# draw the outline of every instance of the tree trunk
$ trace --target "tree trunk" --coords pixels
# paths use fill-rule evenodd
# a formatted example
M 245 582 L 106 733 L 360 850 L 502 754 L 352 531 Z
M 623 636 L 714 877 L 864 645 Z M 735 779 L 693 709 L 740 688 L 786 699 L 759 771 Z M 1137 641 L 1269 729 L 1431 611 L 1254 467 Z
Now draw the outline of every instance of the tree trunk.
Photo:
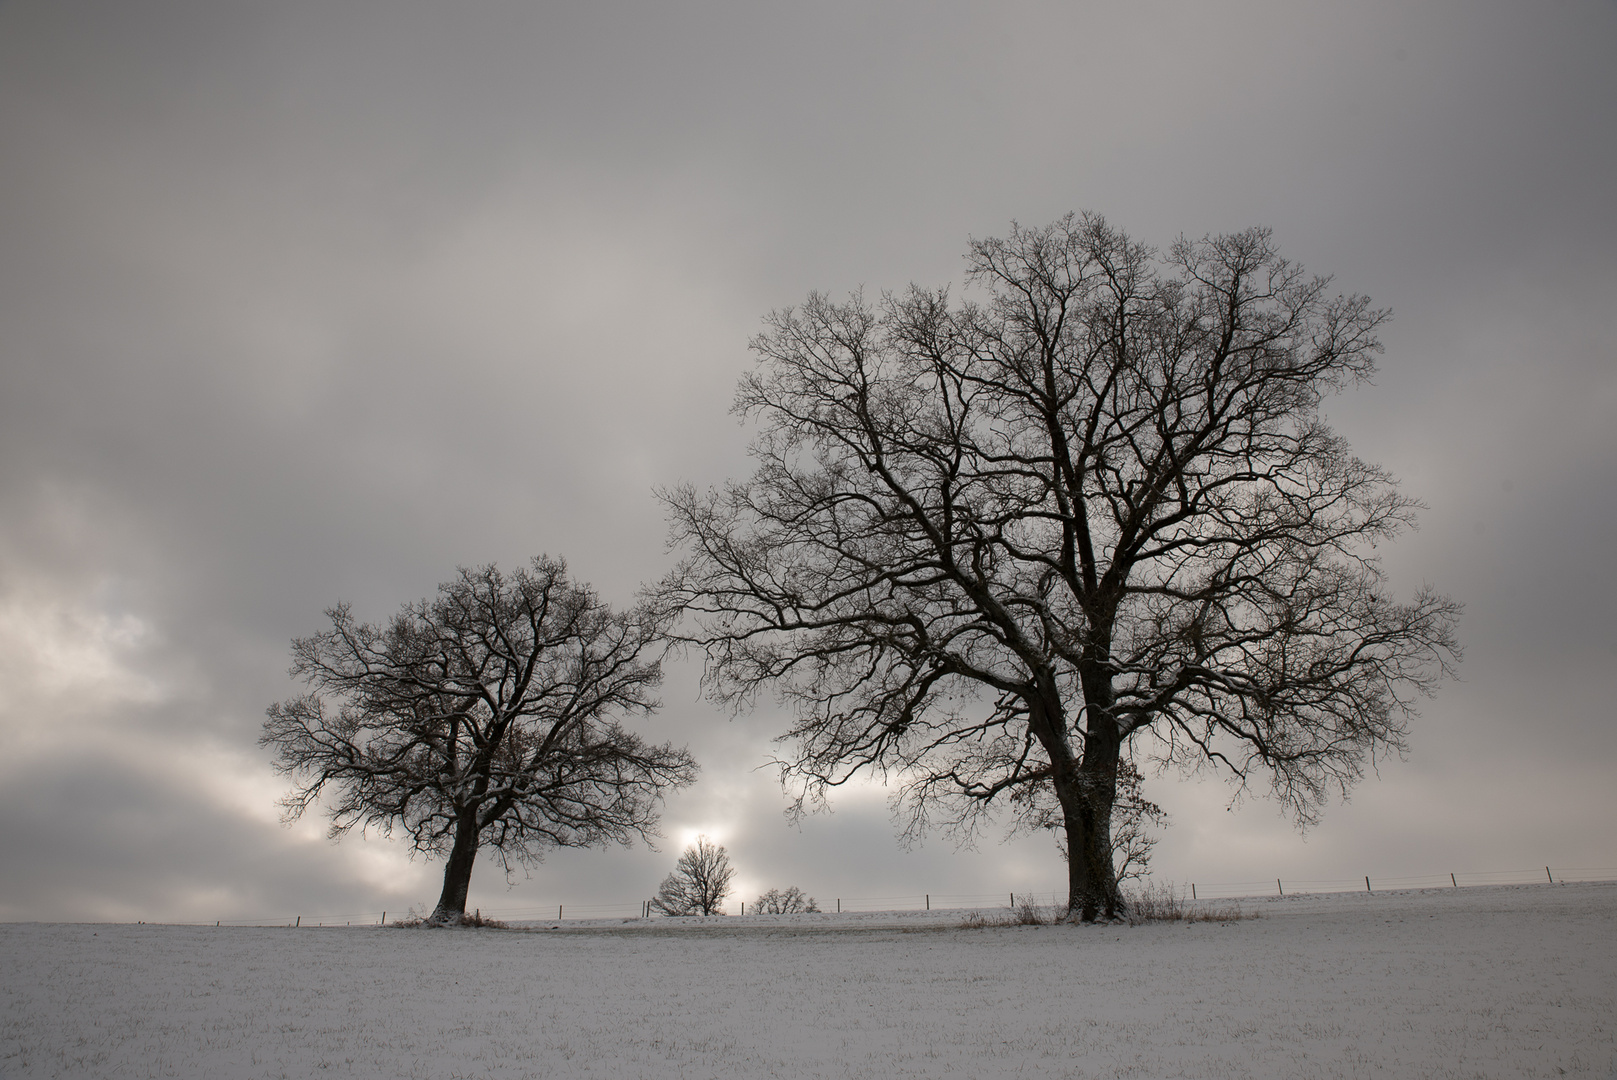
M 1115 800 L 1116 760 L 1107 768 L 1105 763 L 1085 764 L 1076 773 L 1056 780 L 1055 789 L 1063 811 L 1069 873 L 1068 920 L 1088 922 L 1123 917 L 1124 905 L 1119 891 L 1111 847 L 1111 813 Z
M 1043 693 L 1028 696 L 1029 724 L 1050 757 L 1054 792 L 1062 811 L 1069 876 L 1068 921 L 1091 921 L 1121 917 L 1124 911 L 1111 850 L 1111 818 L 1115 802 L 1121 746 L 1115 725 L 1093 704 L 1086 711 L 1086 730 L 1081 762 L 1071 751 L 1066 724 L 1061 722 L 1060 694 L 1052 674 L 1046 671 L 1040 681 Z M 1085 680 L 1086 701 L 1111 705 L 1111 686 L 1102 673 Z
M 428 920 L 430 926 L 457 925 L 464 916 L 471 874 L 478 848 L 478 827 L 475 813 L 461 815 L 457 823 L 453 845 L 446 867 L 442 892 L 436 908 Z

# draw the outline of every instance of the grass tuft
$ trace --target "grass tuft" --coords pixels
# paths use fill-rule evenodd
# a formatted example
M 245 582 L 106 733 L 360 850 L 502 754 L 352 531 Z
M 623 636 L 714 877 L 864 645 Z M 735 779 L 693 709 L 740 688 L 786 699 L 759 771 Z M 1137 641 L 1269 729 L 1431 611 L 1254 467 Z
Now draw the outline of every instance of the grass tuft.
M 508 929 L 509 925 L 505 922 L 481 915 L 480 908 L 469 914 L 463 914 L 457 922 L 452 924 L 432 923 L 424 916 L 413 909 L 407 917 L 395 920 L 389 924 L 391 927 L 404 929 L 433 928 L 441 928 L 447 926 L 478 928 Z
M 1258 912 L 1244 912 L 1237 903 L 1214 906 L 1188 905 L 1182 892 L 1174 889 L 1171 885 L 1151 883 L 1128 898 L 1128 920 L 1132 926 L 1155 922 L 1229 922 L 1258 917 Z
M 980 911 L 970 911 L 960 924 L 960 929 L 982 929 L 992 927 L 1032 926 L 1050 925 L 1058 921 L 1057 917 L 1034 903 L 1030 897 L 1023 897 L 1014 909 L 985 914 Z
M 1019 902 L 1010 921 L 1010 925 L 1046 925 L 1053 921 L 1040 907 L 1033 903 L 1031 897 L 1023 897 Z

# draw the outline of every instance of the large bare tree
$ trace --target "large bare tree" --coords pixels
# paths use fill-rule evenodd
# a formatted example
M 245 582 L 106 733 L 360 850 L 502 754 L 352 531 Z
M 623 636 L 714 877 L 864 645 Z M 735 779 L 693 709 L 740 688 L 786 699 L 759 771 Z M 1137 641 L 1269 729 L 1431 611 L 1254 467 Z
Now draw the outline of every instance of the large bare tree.
M 493 566 L 463 570 L 432 599 L 408 604 L 384 626 L 356 622 L 346 604 L 328 610 L 331 629 L 294 641 L 292 675 L 308 683 L 310 692 L 269 707 L 260 742 L 278 751 L 277 767 L 298 781 L 283 803 L 293 819 L 327 794 L 334 838 L 357 826 L 407 832 L 416 850 L 447 858 L 442 893 L 429 923 L 456 923 L 464 914 L 470 877 L 479 848 L 493 848 L 505 868 L 539 861 L 547 848 L 627 843 L 654 834 L 662 792 L 691 783 L 697 767 L 685 749 L 646 743 L 614 718 L 653 712 L 668 612 L 645 604 L 615 614 L 586 586 L 571 582 L 562 561 L 541 558 L 507 576 Z
M 1071 918 L 1089 920 L 1122 913 L 1110 838 L 1120 767 L 1136 755 L 1227 769 L 1241 783 L 1265 773 L 1284 806 L 1307 823 L 1334 787 L 1344 791 L 1378 754 L 1402 751 L 1412 704 L 1456 662 L 1455 603 L 1424 588 L 1406 603 L 1392 598 L 1370 549 L 1410 526 L 1415 507 L 1383 469 L 1359 460 L 1319 416 L 1322 397 L 1371 375 L 1384 313 L 1279 257 L 1266 229 L 1175 244 L 1164 257 L 1093 216 L 1069 216 L 1052 225 L 970 244 L 968 281 L 982 292 L 972 303 L 924 289 L 837 304 L 821 295 L 771 315 L 753 344 L 760 366 L 740 384 L 735 409 L 756 422 L 754 476 L 716 491 L 667 491 L 674 537 L 689 553 L 665 587 L 695 617 L 686 637 L 705 650 L 710 691 L 739 709 L 771 689 L 797 706 L 783 767 L 811 800 L 864 771 L 894 778 L 912 829 L 938 822 L 969 829 L 1001 803 L 1038 825 L 1055 805 L 1067 843 Z

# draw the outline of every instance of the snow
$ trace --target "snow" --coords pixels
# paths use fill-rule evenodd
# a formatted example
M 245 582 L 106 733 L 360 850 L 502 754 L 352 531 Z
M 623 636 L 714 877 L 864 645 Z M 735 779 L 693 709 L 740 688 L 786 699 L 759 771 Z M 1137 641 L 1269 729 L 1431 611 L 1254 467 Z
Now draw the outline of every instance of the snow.
M 509 931 L 0 924 L 0 1077 L 305 1077 L 323 1074 L 377 1078 L 708 1077 L 1617 1077 L 1617 884 L 1573 884 L 1244 900 L 1258 918 L 1223 923 L 962 928 L 962 911 L 566 923 Z

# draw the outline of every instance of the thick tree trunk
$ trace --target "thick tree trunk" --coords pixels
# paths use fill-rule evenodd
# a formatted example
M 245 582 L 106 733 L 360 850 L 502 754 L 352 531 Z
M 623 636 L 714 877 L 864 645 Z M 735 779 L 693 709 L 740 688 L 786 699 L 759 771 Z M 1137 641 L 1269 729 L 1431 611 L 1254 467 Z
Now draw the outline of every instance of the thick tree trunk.
M 1086 729 L 1081 760 L 1072 753 L 1067 726 L 1061 720 L 1060 693 L 1050 672 L 1044 672 L 1041 694 L 1028 697 L 1031 728 L 1050 756 L 1054 792 L 1062 810 L 1069 875 L 1068 921 L 1090 921 L 1119 918 L 1124 914 L 1111 848 L 1111 817 L 1115 802 L 1121 746 L 1116 727 L 1106 715 L 1112 700 L 1110 683 L 1102 672 L 1085 679 Z
M 442 892 L 436 908 L 427 922 L 431 925 L 457 925 L 464 916 L 471 875 L 478 848 L 478 831 L 475 815 L 463 815 L 457 823 L 453 845 L 446 867 Z
M 1111 847 L 1111 813 L 1115 800 L 1116 760 L 1107 763 L 1087 763 L 1076 772 L 1056 781 L 1056 793 L 1062 807 L 1066 836 L 1069 883 L 1068 920 L 1088 922 L 1123 917 L 1125 906 L 1119 891 Z

